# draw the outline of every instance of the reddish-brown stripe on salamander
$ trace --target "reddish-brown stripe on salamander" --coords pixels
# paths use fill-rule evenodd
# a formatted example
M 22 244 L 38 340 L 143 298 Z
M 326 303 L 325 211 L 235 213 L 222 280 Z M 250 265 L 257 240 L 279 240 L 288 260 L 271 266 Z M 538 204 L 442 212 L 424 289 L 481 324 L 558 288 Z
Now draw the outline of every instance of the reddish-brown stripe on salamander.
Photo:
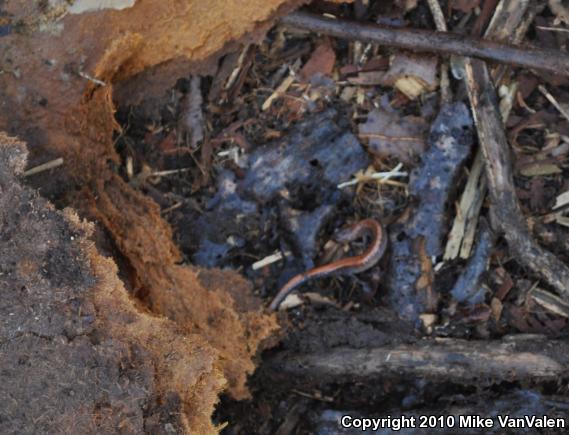
M 333 275 L 358 273 L 367 270 L 375 265 L 381 258 L 386 250 L 387 238 L 380 223 L 373 219 L 365 219 L 343 230 L 336 235 L 335 239 L 340 242 L 350 242 L 368 233 L 372 235 L 372 241 L 367 250 L 360 255 L 341 259 L 332 263 L 314 268 L 306 272 L 296 275 L 291 279 L 282 287 L 269 305 L 269 310 L 276 310 L 283 300 L 296 288 L 311 279 Z

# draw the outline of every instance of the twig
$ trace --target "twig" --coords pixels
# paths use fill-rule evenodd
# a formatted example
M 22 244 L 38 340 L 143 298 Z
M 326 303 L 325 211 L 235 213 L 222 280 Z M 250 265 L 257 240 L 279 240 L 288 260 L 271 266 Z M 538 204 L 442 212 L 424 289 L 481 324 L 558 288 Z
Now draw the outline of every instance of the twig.
M 252 270 L 257 270 L 262 268 L 266 266 L 279 261 L 282 260 L 285 255 L 290 255 L 290 251 L 289 253 L 288 251 L 283 254 L 282 252 L 277 252 L 268 256 L 264 257 L 264 258 L 252 264 Z
M 486 177 L 481 173 L 484 165 L 482 153 L 478 149 L 467 183 L 460 201 L 459 209 L 451 232 L 449 236 L 444 259 L 454 259 L 460 254 L 460 258 L 469 258 L 474 241 L 478 218 L 486 193 Z M 526 23 L 532 15 L 528 13 L 528 0 L 501 0 L 494 3 L 495 12 L 485 33 L 485 37 L 489 39 L 511 42 L 520 42 L 524 35 L 523 29 L 528 29 Z M 500 104 L 500 111 L 504 124 L 508 118 L 511 107 L 509 104 Z M 484 7 L 489 6 L 494 2 L 485 1 Z M 501 103 L 508 99 L 504 98 Z M 485 12 L 489 14 L 489 10 Z
M 448 73 L 448 62 L 442 62 L 440 66 L 440 81 L 441 99 L 443 103 L 449 103 L 452 99 L 452 95 L 450 89 L 450 81 Z M 428 4 L 438 32 L 447 32 L 448 30 L 445 18 L 441 7 L 438 0 L 428 0 Z
M 377 172 L 370 174 L 358 175 L 353 179 L 346 182 L 340 183 L 336 188 L 340 189 L 354 185 L 362 182 L 371 181 L 386 181 L 394 177 L 407 177 L 409 173 L 400 171 L 403 165 L 400 162 L 393 170 L 386 172 Z
M 87 73 L 83 72 L 84 71 L 79 71 L 78 74 L 81 77 L 98 85 L 102 86 L 106 86 L 107 84 L 103 81 L 93 77 Z
M 465 80 L 477 128 L 480 145 L 485 159 L 489 190 L 493 204 L 492 210 L 497 224 L 503 232 L 510 248 L 519 262 L 538 274 L 554 288 L 565 298 L 569 300 L 569 268 L 555 256 L 541 247 L 532 239 L 515 194 L 512 167 L 509 156 L 510 152 L 503 125 L 498 109 L 498 105 L 494 88 L 491 82 L 489 73 L 485 62 L 473 59 L 467 59 L 465 64 L 466 70 Z
M 526 48 L 455 34 L 412 29 L 392 29 L 373 24 L 369 24 L 337 19 L 331 19 L 304 12 L 295 12 L 282 18 L 280 23 L 299 28 L 346 39 L 372 42 L 421 52 L 433 52 L 476 57 L 519 66 L 547 71 L 565 76 L 569 74 L 569 54 L 558 50 Z
M 565 28 L 557 27 L 539 26 L 535 26 L 536 29 L 549 31 L 560 32 L 566 33 L 569 32 L 569 29 Z
M 250 45 L 246 45 L 243 49 L 237 61 L 237 65 L 236 66 L 231 73 L 224 86 L 224 88 L 227 92 L 235 83 L 239 75 L 248 52 L 250 48 Z
M 62 165 L 65 159 L 61 158 L 57 158 L 57 159 L 52 160 L 43 164 L 41 164 L 32 168 L 28 170 L 23 173 L 23 176 L 26 177 L 40 173 L 57 167 Z
M 448 32 L 446 21 L 441 7 L 438 0 L 427 0 L 427 2 L 431 11 L 436 27 L 439 32 Z
M 295 80 L 295 76 L 291 69 L 290 75 L 285 78 L 281 83 L 274 91 L 265 101 L 262 106 L 262 110 L 264 111 L 268 110 L 271 106 L 274 100 L 284 94 L 293 83 Z
M 165 215 L 181 207 L 183 204 L 182 202 L 178 202 L 173 205 L 162 210 L 161 209 L 161 214 Z
M 557 100 L 551 95 L 543 85 L 539 85 L 538 88 L 539 90 L 547 99 L 561 114 L 565 119 L 569 121 L 569 112 L 559 104 Z
M 149 177 L 160 177 L 178 174 L 180 173 L 187 172 L 191 170 L 191 168 L 179 168 L 181 169 L 177 169 L 158 171 L 152 172 L 147 175 Z

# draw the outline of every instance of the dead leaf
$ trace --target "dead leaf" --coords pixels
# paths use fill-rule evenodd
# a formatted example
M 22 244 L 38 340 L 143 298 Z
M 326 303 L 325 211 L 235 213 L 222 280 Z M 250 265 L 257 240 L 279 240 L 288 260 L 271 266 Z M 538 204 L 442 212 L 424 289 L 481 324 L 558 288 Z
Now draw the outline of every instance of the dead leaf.
M 532 74 L 528 73 L 522 73 L 518 78 L 518 85 L 519 83 L 518 89 L 524 99 L 527 99 L 536 88 L 539 82 L 536 76 Z
M 305 81 L 309 81 L 311 77 L 316 74 L 327 75 L 331 75 L 336 61 L 336 55 L 329 39 L 323 39 L 317 46 L 308 60 L 299 73 L 301 80 Z
M 425 139 L 428 126 L 422 118 L 411 116 L 400 117 L 398 114 L 385 111 L 386 110 L 377 109 L 369 113 L 367 121 L 359 126 L 359 136 L 360 138 L 369 140 L 369 148 L 372 153 L 384 157 L 395 157 L 405 163 L 411 163 L 413 156 L 422 152 L 425 148 Z
M 177 137 L 176 131 L 172 130 L 158 145 L 159 150 L 166 153 L 176 151 Z
M 438 86 L 437 68 L 438 64 L 438 59 L 436 56 L 411 54 L 407 53 L 401 53 L 393 56 L 390 67 L 384 77 L 384 81 L 386 85 L 393 85 L 410 99 L 414 99 L 426 92 L 434 91 Z

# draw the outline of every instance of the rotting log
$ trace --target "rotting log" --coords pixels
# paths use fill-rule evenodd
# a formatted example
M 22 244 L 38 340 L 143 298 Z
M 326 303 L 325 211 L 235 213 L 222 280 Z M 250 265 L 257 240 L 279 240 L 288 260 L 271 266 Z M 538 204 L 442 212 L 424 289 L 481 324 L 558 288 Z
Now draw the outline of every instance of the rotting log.
M 433 339 L 423 340 L 413 344 L 398 344 L 372 348 L 358 349 L 343 347 L 323 352 L 295 354 L 283 352 L 267 360 L 264 368 L 268 370 L 276 376 L 301 385 L 317 379 L 321 382 L 339 384 L 355 382 L 359 379 L 419 378 L 437 382 L 447 382 L 464 385 L 491 385 L 506 381 L 552 381 L 566 375 L 569 362 L 569 342 L 554 340 L 545 340 L 543 336 L 529 335 L 495 341 L 472 341 L 449 339 Z

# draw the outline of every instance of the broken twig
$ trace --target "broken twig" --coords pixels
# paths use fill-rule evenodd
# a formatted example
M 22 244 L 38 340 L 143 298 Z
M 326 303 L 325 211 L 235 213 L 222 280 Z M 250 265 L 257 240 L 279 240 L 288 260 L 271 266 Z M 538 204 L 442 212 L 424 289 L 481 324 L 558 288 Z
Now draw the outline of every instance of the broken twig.
M 403 164 L 399 163 L 395 168 L 390 171 L 386 172 L 375 172 L 371 174 L 362 174 L 360 173 L 356 174 L 354 179 L 338 184 L 337 188 L 340 189 L 344 188 L 361 183 L 364 183 L 370 181 L 375 181 L 384 182 L 394 177 L 404 177 L 408 176 L 408 173 L 404 171 L 401 171 Z
M 489 190 L 494 207 L 492 209 L 497 224 L 503 232 L 511 250 L 519 262 L 538 274 L 554 288 L 565 298 L 569 300 L 569 268 L 555 256 L 540 246 L 532 239 L 515 194 L 512 166 L 509 156 L 510 152 L 502 121 L 499 113 L 496 95 L 486 64 L 482 61 L 469 58 L 465 62 L 466 72 L 465 80 L 478 133 L 479 141 L 485 159 Z

